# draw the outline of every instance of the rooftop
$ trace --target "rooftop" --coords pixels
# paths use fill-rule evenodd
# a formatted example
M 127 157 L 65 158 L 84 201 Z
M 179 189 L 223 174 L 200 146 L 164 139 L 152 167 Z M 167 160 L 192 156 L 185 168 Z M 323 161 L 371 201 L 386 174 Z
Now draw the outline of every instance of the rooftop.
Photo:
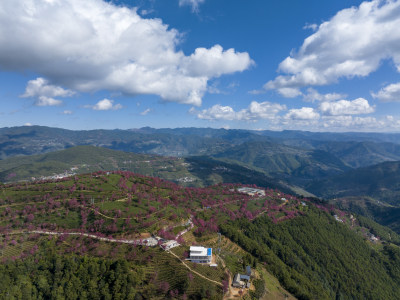
M 212 254 L 212 248 L 207 248 L 200 246 L 190 246 L 190 255 L 193 256 L 211 256 Z

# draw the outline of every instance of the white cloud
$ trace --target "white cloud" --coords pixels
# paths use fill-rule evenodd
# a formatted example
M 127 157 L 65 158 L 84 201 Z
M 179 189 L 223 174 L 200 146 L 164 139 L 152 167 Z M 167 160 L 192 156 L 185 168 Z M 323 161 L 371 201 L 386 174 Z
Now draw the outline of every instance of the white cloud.
M 377 98 L 382 101 L 391 102 L 400 102 L 400 82 L 388 85 L 382 88 L 379 92 L 375 93 L 371 93 L 371 95 L 375 98 Z
M 155 10 L 153 9 L 145 10 L 147 9 L 142 9 L 141 11 L 140 9 L 140 13 L 143 17 L 144 16 L 151 14 L 155 12 Z
M 210 79 L 223 75 L 245 70 L 253 64 L 248 54 L 229 49 L 224 51 L 221 46 L 216 45 L 208 49 L 204 48 L 197 48 L 193 54 L 187 56 L 176 48 L 182 36 L 177 30 L 171 29 L 159 19 L 146 19 L 140 16 L 135 9 L 131 9 L 100 0 L 68 0 L 58 1 L 36 0 L 15 0 L 13 1 L 0 1 L 0 69 L 11 71 L 32 71 L 49 80 L 52 84 L 81 92 L 92 92 L 103 90 L 131 95 L 152 94 L 160 96 L 163 100 L 196 105 L 200 105 Z
M 66 97 L 71 96 L 75 93 L 74 92 L 70 90 L 64 89 L 61 87 L 49 84 L 48 80 L 44 79 L 45 78 L 38 77 L 38 78 L 34 80 L 30 80 L 27 85 L 26 88 L 25 93 L 20 97 L 36 97 L 40 96 L 55 97 Z
M 371 113 L 375 111 L 375 106 L 371 106 L 367 100 L 363 98 L 358 98 L 352 101 L 345 100 L 341 100 L 334 102 L 322 102 L 319 107 L 319 110 L 325 115 L 329 115 L 333 116 L 342 115 L 365 114 Z
M 277 89 L 278 93 L 287 98 L 293 98 L 302 95 L 301 90 L 297 88 L 283 87 L 284 88 L 279 88 Z
M 85 108 L 91 108 L 91 109 L 100 111 L 117 110 L 122 109 L 122 105 L 120 104 L 115 104 L 114 106 L 114 100 L 110 100 L 105 98 L 106 99 L 101 100 L 94 105 L 85 105 Z
M 336 82 L 341 77 L 367 76 L 378 68 L 382 60 L 391 58 L 400 72 L 400 53 L 399 49 L 400 39 L 400 1 L 392 1 L 374 0 L 369 2 L 364 2 L 358 7 L 341 10 L 330 20 L 321 24 L 316 32 L 304 40 L 303 44 L 297 53 L 293 53 L 280 63 L 279 70 L 287 75 L 281 75 L 264 85 L 264 89 L 300 88 L 305 86 L 324 85 Z
M 260 103 L 256 101 L 252 101 L 247 109 L 242 113 L 245 115 L 247 119 L 272 119 L 281 111 L 283 111 L 287 109 L 285 105 L 282 105 L 278 103 L 273 103 L 266 101 L 267 102 L 262 102 Z
M 30 122 L 26 123 L 25 122 L 24 126 L 33 126 L 32 123 L 28 123 Z
M 318 25 L 316 24 L 306 24 L 307 25 L 303 26 L 303 29 L 310 29 L 314 31 L 316 31 L 318 29 Z
M 239 111 L 235 111 L 232 107 L 228 106 L 222 106 L 218 104 L 211 107 L 212 108 L 205 109 L 199 112 L 192 108 L 189 112 L 197 115 L 198 119 L 215 120 L 220 120 L 253 121 L 261 119 L 268 119 L 272 120 L 277 118 L 277 114 L 281 111 L 286 110 L 286 106 L 277 103 L 265 102 L 260 102 L 252 101 L 248 107 Z
M 58 106 L 62 105 L 63 102 L 61 100 L 55 99 L 51 97 L 43 96 L 41 96 L 37 98 L 34 104 L 36 106 Z
M 320 116 L 313 108 L 309 107 L 303 107 L 299 109 L 290 109 L 286 115 L 285 114 L 284 119 L 289 120 L 287 119 L 296 120 L 316 120 L 320 118 Z
M 217 104 L 208 109 L 205 109 L 198 113 L 195 110 L 191 109 L 190 112 L 193 113 L 197 113 L 197 117 L 200 119 L 213 120 L 237 120 L 238 118 L 238 113 L 234 111 L 232 107 L 228 106 L 222 106 L 218 104 Z
M 250 65 L 254 64 L 247 53 L 237 53 L 232 48 L 225 51 L 223 49 L 220 45 L 216 45 L 209 49 L 203 48 L 197 48 L 191 56 L 186 58 L 187 62 L 185 68 L 190 76 L 198 76 L 217 77 L 223 74 L 232 73 L 238 71 L 245 71 Z
M 144 116 L 151 112 L 151 109 L 149 108 L 140 113 L 140 115 Z
M 312 88 L 308 88 L 307 90 L 307 94 L 303 94 L 303 100 L 309 102 L 319 101 L 326 102 L 333 101 L 345 98 L 348 95 L 336 93 L 321 94 L 316 90 Z
M 181 6 L 188 5 L 192 7 L 192 12 L 198 12 L 199 10 L 199 4 L 201 4 L 205 2 L 205 0 L 179 0 L 179 6 Z
M 36 98 L 35 105 L 38 106 L 57 106 L 62 104 L 62 101 L 54 98 L 55 97 L 68 97 L 74 95 L 73 91 L 57 86 L 49 84 L 48 80 L 43 78 L 39 77 L 37 79 L 29 81 L 26 87 L 25 92 L 21 97 L 28 98 L 26 97 Z
M 65 115 L 69 115 L 73 114 L 73 112 L 69 110 L 65 110 L 61 113 Z
M 324 116 L 321 121 L 321 126 L 324 128 L 328 128 L 330 131 L 335 130 L 344 130 L 342 129 L 348 130 L 375 131 L 384 129 L 388 129 L 389 127 L 394 128 L 399 127 L 394 120 L 383 119 L 379 120 L 374 117 L 356 117 L 348 115 L 346 116 Z
M 239 85 L 237 82 L 233 82 L 229 83 L 226 87 L 220 88 L 220 82 L 217 80 L 216 80 L 209 85 L 207 92 L 211 94 L 224 94 L 226 95 L 231 93 L 234 92 Z

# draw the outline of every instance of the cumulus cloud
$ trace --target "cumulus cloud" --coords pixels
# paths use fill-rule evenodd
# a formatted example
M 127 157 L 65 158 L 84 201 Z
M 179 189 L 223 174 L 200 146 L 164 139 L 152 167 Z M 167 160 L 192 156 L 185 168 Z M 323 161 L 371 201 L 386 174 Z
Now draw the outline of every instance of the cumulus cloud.
M 65 115 L 70 115 L 74 113 L 70 110 L 65 110 L 61 113 Z
M 218 104 L 217 104 L 208 109 L 205 109 L 198 113 L 197 116 L 199 119 L 214 120 L 238 120 L 239 117 L 237 112 L 231 107 L 229 106 L 222 106 Z M 196 113 L 196 111 L 192 110 L 189 112 Z
M 54 98 L 55 97 L 66 97 L 71 96 L 75 93 L 73 91 L 57 86 L 49 84 L 49 81 L 43 78 L 39 77 L 34 80 L 30 80 L 26 86 L 25 93 L 20 96 L 26 98 L 28 97 L 36 99 L 35 104 L 37 106 L 57 106 L 62 104 L 62 101 Z
M 371 93 L 372 96 L 382 101 L 391 102 L 400 102 L 400 82 L 388 85 L 384 87 L 379 91 L 376 93 Z
M 333 116 L 342 115 L 367 114 L 371 113 L 375 111 L 375 106 L 371 106 L 367 100 L 363 98 L 358 98 L 352 101 L 345 100 L 341 100 L 334 102 L 324 102 L 320 104 L 319 109 L 324 115 L 329 115 Z
M 198 12 L 199 10 L 199 5 L 205 2 L 205 0 L 179 0 L 179 6 L 181 6 L 188 5 L 192 7 L 192 12 Z
M 316 32 L 305 39 L 299 51 L 292 54 L 279 64 L 279 71 L 285 74 L 277 77 L 264 85 L 264 89 L 275 89 L 279 91 L 284 88 L 298 89 L 305 86 L 313 86 L 330 84 L 343 77 L 366 76 L 378 68 L 382 60 L 391 58 L 400 72 L 400 54 L 399 50 L 400 38 L 400 1 L 373 0 L 369 2 L 364 2 L 358 7 L 341 10 L 330 20 L 321 24 Z
M 289 120 L 287 119 L 294 120 L 316 120 L 320 118 L 320 117 L 319 113 L 314 110 L 314 108 L 308 107 L 303 107 L 299 109 L 290 109 L 286 115 L 285 114 L 284 119 Z
M 26 87 L 25 93 L 21 96 L 24 97 L 35 97 L 40 96 L 55 97 L 59 97 L 57 96 L 64 97 L 71 96 L 75 93 L 74 92 L 70 90 L 64 89 L 61 87 L 49 84 L 48 80 L 40 77 L 38 79 L 32 80 L 29 81 Z
M 212 120 L 218 120 L 253 121 L 261 119 L 275 119 L 280 111 L 286 110 L 286 106 L 277 103 L 252 101 L 248 107 L 239 111 L 235 111 L 232 107 L 228 106 L 222 106 L 218 104 L 211 107 L 212 108 L 205 109 L 199 112 L 192 108 L 190 111 L 191 113 L 196 114 L 199 119 Z
M 345 98 L 347 95 L 344 94 L 334 93 L 321 94 L 316 90 L 312 88 L 308 88 L 306 94 L 303 94 L 303 100 L 307 102 L 313 102 L 317 101 L 326 102 L 333 101 Z
M 36 105 L 34 106 L 58 106 L 62 105 L 63 102 L 61 100 L 55 99 L 51 97 L 43 96 L 39 96 L 36 100 L 34 104 Z
M 135 9 L 119 6 L 100 0 L 69 0 L 59 1 L 37 0 L 16 0 L 14 1 L 0 1 L 0 70 L 17 71 L 32 71 L 49 80 L 52 84 L 81 92 L 92 92 L 103 90 L 122 93 L 127 95 L 152 94 L 160 96 L 163 100 L 196 105 L 200 105 L 210 79 L 226 74 L 242 71 L 250 67 L 253 63 L 248 53 L 237 52 L 233 49 L 224 50 L 218 44 L 210 48 L 198 48 L 189 56 L 176 49 L 181 40 L 181 35 L 177 30 L 171 29 L 159 19 L 147 19 L 140 16 Z M 203 63 L 204 69 L 199 68 Z
M 85 105 L 85 108 L 91 108 L 91 109 L 100 111 L 117 110 L 122 109 L 122 105 L 120 104 L 115 104 L 114 106 L 114 100 L 110 100 L 105 98 L 106 99 L 101 100 L 94 105 Z
M 254 63 L 249 57 L 248 53 L 236 53 L 234 49 L 229 49 L 225 51 L 223 49 L 220 45 L 216 45 L 209 49 L 203 48 L 197 48 L 191 56 L 186 58 L 186 63 L 185 68 L 190 76 L 200 76 L 215 77 L 227 73 L 232 73 L 238 71 L 243 71 Z

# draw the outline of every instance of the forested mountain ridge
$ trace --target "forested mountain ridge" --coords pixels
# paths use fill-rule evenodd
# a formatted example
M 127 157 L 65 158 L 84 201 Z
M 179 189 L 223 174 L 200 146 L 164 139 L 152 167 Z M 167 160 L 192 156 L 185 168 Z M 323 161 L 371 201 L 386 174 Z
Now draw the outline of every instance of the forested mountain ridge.
M 342 174 L 341 174 L 317 181 L 307 186 L 307 189 L 321 197 L 328 198 L 335 198 L 347 196 L 368 196 L 387 203 L 396 205 L 400 204 L 398 200 L 400 195 L 400 161 L 394 162 L 386 162 L 371 166 L 348 171 Z
M 284 178 L 291 182 L 303 185 L 307 182 L 316 178 L 325 177 L 330 175 L 343 173 L 351 168 L 337 158 L 325 151 L 317 150 L 310 150 L 292 147 L 274 143 L 266 142 L 247 142 L 240 145 L 232 147 L 223 152 L 217 153 L 214 157 L 243 163 L 249 166 L 262 171 L 271 176 L 277 178 Z

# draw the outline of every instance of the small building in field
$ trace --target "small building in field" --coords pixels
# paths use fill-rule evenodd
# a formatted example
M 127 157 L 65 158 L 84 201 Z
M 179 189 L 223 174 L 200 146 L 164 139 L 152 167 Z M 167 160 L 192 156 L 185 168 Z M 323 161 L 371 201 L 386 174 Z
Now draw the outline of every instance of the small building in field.
M 200 246 L 190 246 L 190 257 L 186 260 L 189 260 L 196 263 L 211 263 L 212 259 L 212 248 L 207 248 Z
M 166 251 L 172 249 L 172 248 L 180 246 L 180 245 L 177 241 L 173 240 L 169 240 L 165 242 L 160 245 L 160 247 Z
M 241 281 L 239 272 L 238 274 L 235 275 L 233 280 L 232 285 L 234 287 L 241 288 L 245 286 L 245 282 Z
M 242 288 L 249 288 L 251 284 L 250 283 L 250 276 L 246 275 L 244 275 L 237 273 L 234 277 L 232 284 L 233 287 Z
M 238 192 L 244 193 L 251 196 L 256 196 L 260 197 L 265 196 L 265 190 L 253 188 L 247 187 L 243 187 L 241 188 L 237 188 Z

